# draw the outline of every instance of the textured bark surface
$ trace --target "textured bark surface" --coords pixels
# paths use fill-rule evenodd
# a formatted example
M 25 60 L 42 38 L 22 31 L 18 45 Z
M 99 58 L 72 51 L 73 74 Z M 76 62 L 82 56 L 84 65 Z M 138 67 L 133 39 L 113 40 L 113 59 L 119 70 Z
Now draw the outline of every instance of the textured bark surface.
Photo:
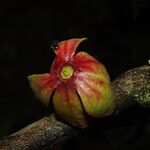
M 118 77 L 117 79 L 112 82 L 113 89 L 115 97 L 116 109 L 118 111 L 126 108 L 127 107 L 132 105 L 133 104 L 138 103 L 142 106 L 145 107 L 149 107 L 150 105 L 150 66 L 149 66 L 146 65 L 141 67 L 135 68 L 126 72 Z
M 32 149 L 30 150 L 43 149 L 50 149 L 54 147 L 55 145 L 73 137 L 79 134 L 79 131 L 55 119 L 56 118 L 52 115 L 48 117 L 46 117 L 32 124 L 13 134 L 3 139 L 0 143 L 0 150 L 27 150 Z M 150 66 L 143 66 L 141 67 L 132 69 L 119 76 L 117 79 L 112 82 L 113 91 L 115 96 L 116 110 L 119 111 L 136 103 L 140 103 L 138 104 L 145 107 L 150 107 Z
M 78 134 L 78 131 L 60 122 L 55 119 L 54 115 L 50 115 L 52 116 L 45 117 L 42 119 L 28 126 L 4 139 L 0 142 L 0 150 L 20 150 L 39 149 L 51 149 L 55 145 Z

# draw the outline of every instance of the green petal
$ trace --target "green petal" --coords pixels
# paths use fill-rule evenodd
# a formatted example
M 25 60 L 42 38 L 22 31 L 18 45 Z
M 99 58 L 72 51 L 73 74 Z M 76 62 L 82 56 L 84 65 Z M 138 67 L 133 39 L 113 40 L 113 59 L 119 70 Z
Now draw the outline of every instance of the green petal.
M 79 71 L 75 80 L 76 87 L 79 94 L 81 98 L 82 103 L 85 110 L 90 116 L 99 117 L 103 117 L 109 115 L 113 112 L 114 108 L 113 94 L 112 91 L 110 83 L 108 74 L 104 66 L 95 59 L 86 53 L 82 52 L 79 52 L 75 57 L 74 62 Z
M 77 92 L 74 88 L 70 86 L 69 88 L 67 85 L 60 85 L 56 90 L 53 98 L 53 102 L 56 113 L 63 119 L 67 121 L 69 123 L 75 126 L 77 126 L 81 128 L 83 128 L 87 127 L 87 125 L 86 121 L 84 117 L 83 109 L 82 108 L 81 103 L 78 97 Z
M 56 86 L 55 81 L 53 76 L 47 73 L 43 73 L 45 74 L 36 74 L 28 76 L 28 79 L 31 87 L 36 97 L 40 99 L 44 104 L 48 105 L 49 103 L 50 97 L 55 87 Z

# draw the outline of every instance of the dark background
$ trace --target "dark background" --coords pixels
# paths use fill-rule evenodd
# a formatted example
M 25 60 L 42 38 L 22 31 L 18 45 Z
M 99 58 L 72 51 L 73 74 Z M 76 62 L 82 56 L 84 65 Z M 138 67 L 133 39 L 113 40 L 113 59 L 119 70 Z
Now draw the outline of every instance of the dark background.
M 150 0 L 144 0 L 83 0 L 67 1 L 63 0 L 35 1 L 29 1 L 29 0 L 17 2 L 17 0 L 6 1 L 0 1 L 0 138 L 10 134 L 43 117 L 51 113 L 49 109 L 42 105 L 34 96 L 28 85 L 27 76 L 31 74 L 49 72 L 50 66 L 54 58 L 54 54 L 50 48 L 50 42 L 53 40 L 58 40 L 60 41 L 76 37 L 87 37 L 88 41 L 80 46 L 81 49 L 86 51 L 95 57 L 105 65 L 109 72 L 112 80 L 118 75 L 131 68 L 147 64 L 147 60 L 150 59 Z M 149 143 L 150 135 L 150 120 L 149 109 L 144 109 L 137 106 L 126 111 L 116 116 L 105 119 L 99 119 L 88 129 L 82 132 L 79 138 L 70 140 L 66 144 L 62 144 L 55 149 L 69 149 L 86 149 L 90 150 L 94 148 L 96 150 L 100 149 L 104 150 L 145 149 L 150 149 Z

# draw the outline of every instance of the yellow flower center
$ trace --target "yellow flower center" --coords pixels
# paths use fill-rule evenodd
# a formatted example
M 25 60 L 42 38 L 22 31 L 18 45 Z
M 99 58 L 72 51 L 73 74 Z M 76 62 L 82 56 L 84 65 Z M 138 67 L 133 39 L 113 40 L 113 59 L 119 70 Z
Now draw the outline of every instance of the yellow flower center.
M 64 79 L 68 79 L 72 77 L 74 71 L 72 67 L 70 66 L 64 66 L 61 71 L 61 78 Z

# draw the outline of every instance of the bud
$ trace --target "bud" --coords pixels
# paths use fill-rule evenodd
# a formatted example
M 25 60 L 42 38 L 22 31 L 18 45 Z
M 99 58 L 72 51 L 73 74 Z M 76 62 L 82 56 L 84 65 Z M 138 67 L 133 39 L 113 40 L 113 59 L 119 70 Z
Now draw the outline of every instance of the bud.
M 53 101 L 54 109 L 57 115 L 58 115 L 63 119 L 69 123 L 73 125 L 78 127 L 83 128 L 87 127 L 88 123 L 86 119 L 86 115 L 94 117 L 103 117 L 112 114 L 114 107 L 113 95 L 111 87 L 110 82 L 109 76 L 104 66 L 94 58 L 85 52 L 78 52 L 75 56 L 75 52 L 77 47 L 85 38 L 80 39 L 76 38 L 77 39 L 72 39 L 68 40 L 58 43 L 58 47 L 54 51 L 56 56 L 50 70 L 50 73 L 32 75 L 28 77 L 31 87 L 36 96 L 45 104 L 48 105 L 51 98 Z M 50 97 L 54 91 L 53 98 Z

